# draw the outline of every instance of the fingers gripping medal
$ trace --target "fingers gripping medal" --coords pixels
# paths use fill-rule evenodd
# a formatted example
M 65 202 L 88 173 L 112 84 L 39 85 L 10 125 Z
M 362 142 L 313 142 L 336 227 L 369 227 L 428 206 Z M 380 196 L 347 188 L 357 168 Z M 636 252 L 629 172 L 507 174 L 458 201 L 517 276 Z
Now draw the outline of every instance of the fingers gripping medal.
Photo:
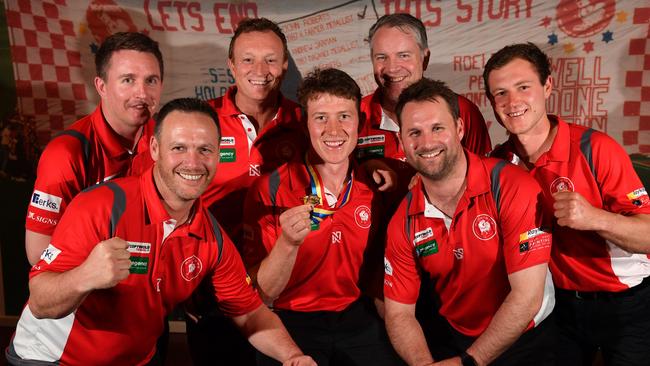
M 319 196 L 314 194 L 309 194 L 311 195 L 304 196 L 303 199 L 303 203 L 305 204 L 309 204 L 313 207 L 314 207 L 321 204 L 321 201 Z M 313 208 L 310 214 L 311 228 L 310 226 L 311 231 L 315 231 L 319 229 L 319 223 L 315 218 L 313 214 Z

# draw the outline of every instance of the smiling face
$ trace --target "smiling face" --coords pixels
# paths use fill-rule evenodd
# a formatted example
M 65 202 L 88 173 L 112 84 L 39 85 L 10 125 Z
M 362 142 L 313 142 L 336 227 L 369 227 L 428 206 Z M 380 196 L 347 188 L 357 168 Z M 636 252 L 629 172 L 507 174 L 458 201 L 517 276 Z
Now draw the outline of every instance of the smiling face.
M 407 161 L 423 176 L 436 181 L 444 179 L 450 174 L 463 154 L 460 142 L 463 136 L 463 122 L 461 117 L 455 122 L 447 104 L 442 98 L 435 98 L 435 101 L 415 101 L 405 104 L 401 114 L 401 137 Z
M 359 117 L 357 104 L 354 100 L 323 93 L 307 101 L 307 125 L 313 150 L 325 164 L 336 164 L 347 163 L 350 155 L 355 149 L 358 135 Z
M 285 55 L 282 40 L 271 31 L 255 32 L 243 33 L 235 40 L 233 48 L 233 58 L 228 60 L 228 64 L 234 76 L 237 89 L 237 100 L 246 103 L 259 103 L 265 101 L 270 97 L 274 97 L 280 88 L 283 77 L 288 67 L 288 60 Z
M 149 120 L 158 107 L 162 90 L 162 83 L 159 64 L 155 56 L 150 53 L 131 50 L 121 50 L 113 53 L 107 66 L 105 79 L 99 77 L 95 77 L 95 86 L 101 98 L 103 114 L 110 125 L 118 134 L 126 137 L 136 131 Z
M 414 35 L 409 31 L 404 31 L 399 27 L 385 27 L 378 28 L 373 37 L 371 43 L 371 57 L 375 79 L 383 95 L 390 103 L 395 104 L 401 92 L 409 86 L 421 79 L 428 63 L 429 49 L 421 50 Z
M 185 112 L 176 110 L 169 113 L 164 119 L 158 138 L 152 137 L 150 148 L 152 157 L 155 162 L 154 171 L 157 187 L 165 202 L 190 202 L 198 198 L 205 190 L 214 177 L 219 159 L 219 143 L 220 137 L 215 123 L 208 115 L 198 112 Z
M 496 117 L 512 135 L 527 135 L 546 134 L 550 126 L 546 111 L 546 100 L 550 95 L 552 88 L 551 78 L 549 77 L 544 84 L 540 84 L 540 78 L 533 64 L 520 58 L 516 58 L 500 68 L 492 70 L 488 76 L 488 85 L 492 96 L 491 101 Z

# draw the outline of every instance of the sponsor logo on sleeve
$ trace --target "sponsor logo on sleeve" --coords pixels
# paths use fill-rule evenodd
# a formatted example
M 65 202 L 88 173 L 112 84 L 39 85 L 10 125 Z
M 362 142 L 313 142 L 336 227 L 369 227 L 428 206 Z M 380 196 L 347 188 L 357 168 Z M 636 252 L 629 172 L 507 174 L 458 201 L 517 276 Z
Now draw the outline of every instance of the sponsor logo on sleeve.
M 192 255 L 184 260 L 181 265 L 181 275 L 186 281 L 190 281 L 198 277 L 202 270 L 202 263 L 200 259 L 194 255 Z
M 356 224 L 363 229 L 366 229 L 370 227 L 371 223 L 371 212 L 370 208 L 364 205 L 359 205 L 355 210 L 354 216 Z
M 43 252 L 40 258 L 41 259 L 45 261 L 46 263 L 51 264 L 57 257 L 61 252 L 61 250 L 55 247 L 51 244 L 48 245 L 48 246 Z
M 650 199 L 647 192 L 645 188 L 640 188 L 631 192 L 626 195 L 629 200 L 636 206 L 641 207 L 648 205 L 649 202 L 650 204 Z
M 384 259 L 384 266 L 385 274 L 391 276 L 393 275 L 393 270 L 391 264 L 387 258 L 385 256 Z
M 551 237 L 550 230 L 546 228 L 539 227 L 520 234 L 519 241 L 519 252 L 522 254 L 546 248 L 550 247 L 551 243 Z
M 551 193 L 554 194 L 558 192 L 562 192 L 566 191 L 571 192 L 575 191 L 573 182 L 567 177 L 558 177 L 551 183 L 550 188 Z
M 41 216 L 30 210 L 29 212 L 28 210 L 28 219 L 44 224 L 55 226 L 58 224 L 58 220 Z
M 494 219 L 490 216 L 486 214 L 478 214 L 475 219 L 472 226 L 473 232 L 476 237 L 481 240 L 489 240 L 493 238 L 496 234 L 496 223 Z
M 34 190 L 30 203 L 31 206 L 48 211 L 56 213 L 59 213 L 61 205 L 62 198 L 57 196 L 46 193 L 38 190 Z

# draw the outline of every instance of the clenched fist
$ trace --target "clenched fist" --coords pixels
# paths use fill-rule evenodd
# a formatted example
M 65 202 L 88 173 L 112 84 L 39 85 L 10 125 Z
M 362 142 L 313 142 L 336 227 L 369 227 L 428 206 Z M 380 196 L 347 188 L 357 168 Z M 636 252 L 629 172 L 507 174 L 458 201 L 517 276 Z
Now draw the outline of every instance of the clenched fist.
M 298 247 L 302 243 L 311 230 L 311 226 L 310 213 L 312 209 L 312 205 L 306 204 L 291 208 L 281 214 L 279 218 L 280 224 L 282 231 L 282 235 L 287 242 Z
M 127 249 L 129 244 L 121 238 L 115 237 L 99 243 L 95 246 L 83 264 L 88 284 L 91 290 L 111 288 L 124 279 L 128 277 L 131 263 L 130 260 L 130 254 Z

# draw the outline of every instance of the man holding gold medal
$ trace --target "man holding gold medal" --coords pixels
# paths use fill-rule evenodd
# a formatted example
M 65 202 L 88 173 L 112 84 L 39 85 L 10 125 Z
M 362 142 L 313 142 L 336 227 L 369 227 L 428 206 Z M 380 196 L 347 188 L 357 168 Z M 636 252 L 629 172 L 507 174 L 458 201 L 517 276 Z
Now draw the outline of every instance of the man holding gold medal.
M 379 197 L 373 190 L 374 181 L 350 160 L 358 137 L 360 90 L 352 78 L 340 70 L 326 69 L 313 71 L 303 82 L 298 91 L 298 97 L 304 111 L 311 145 L 303 160 L 288 163 L 257 180 L 249 191 L 246 199 L 243 250 L 244 260 L 263 300 L 274 308 L 291 334 L 301 347 L 320 364 L 353 365 L 395 365 L 401 363 L 388 341 L 383 325 L 370 298 L 379 296 L 381 289 L 382 248 L 373 246 L 374 228 L 381 227 L 376 220 L 380 220 Z M 260 355 L 257 364 L 270 365 L 275 362 Z

